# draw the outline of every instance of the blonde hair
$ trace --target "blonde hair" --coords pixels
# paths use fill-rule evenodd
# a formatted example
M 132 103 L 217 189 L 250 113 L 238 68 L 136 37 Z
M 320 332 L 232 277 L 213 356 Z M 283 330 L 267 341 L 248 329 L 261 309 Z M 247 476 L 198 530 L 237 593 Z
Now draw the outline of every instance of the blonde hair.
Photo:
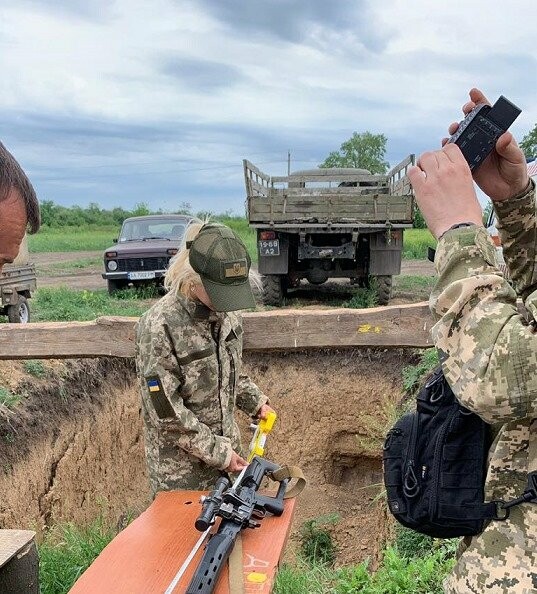
M 202 281 L 200 276 L 191 266 L 189 260 L 189 250 L 186 246 L 188 242 L 192 242 L 199 233 L 201 229 L 210 220 L 206 219 L 205 221 L 192 224 L 188 227 L 182 247 L 172 259 L 165 275 L 164 284 L 166 291 L 176 294 L 181 294 L 188 299 L 192 299 L 192 287 L 196 285 L 201 285 Z M 260 291 L 262 286 L 260 274 L 250 268 L 249 273 L 249 280 L 251 285 Z
M 187 242 L 191 242 L 198 234 L 205 223 L 201 222 L 191 224 L 187 229 L 182 247 L 172 259 L 165 275 L 164 285 L 166 290 L 175 294 L 181 294 L 187 298 L 192 298 L 191 290 L 194 285 L 201 285 L 202 283 L 200 276 L 191 266 L 189 260 L 189 250 L 186 246 Z

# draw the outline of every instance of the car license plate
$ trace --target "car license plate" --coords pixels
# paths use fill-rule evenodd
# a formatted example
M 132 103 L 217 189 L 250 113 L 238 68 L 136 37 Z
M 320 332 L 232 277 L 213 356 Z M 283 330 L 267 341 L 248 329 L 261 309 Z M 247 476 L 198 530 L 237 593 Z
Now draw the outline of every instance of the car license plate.
M 262 256 L 279 256 L 280 252 L 279 239 L 275 239 L 273 240 L 261 240 L 258 242 L 259 250 L 259 254 Z
M 153 271 L 140 271 L 136 272 L 129 272 L 128 275 L 128 279 L 131 280 L 140 280 L 151 279 L 155 278 L 155 272 Z

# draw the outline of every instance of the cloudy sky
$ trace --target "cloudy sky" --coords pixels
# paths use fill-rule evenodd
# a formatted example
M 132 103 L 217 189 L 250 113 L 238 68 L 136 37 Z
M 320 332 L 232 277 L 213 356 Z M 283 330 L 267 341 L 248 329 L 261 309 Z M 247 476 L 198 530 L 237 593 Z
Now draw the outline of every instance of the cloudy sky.
M 29 173 L 41 198 L 67 205 L 95 202 L 104 207 L 133 205 L 144 202 L 156 209 L 174 210 L 187 201 L 195 210 L 243 212 L 244 195 L 241 160 L 246 157 L 272 175 L 285 175 L 289 149 L 294 168 L 314 167 L 355 131 L 383 132 L 388 138 L 387 159 L 393 165 L 406 156 L 437 146 L 449 122 L 459 119 L 459 110 L 470 87 L 479 85 L 493 101 L 502 93 L 524 110 L 511 129 L 519 139 L 537 123 L 536 0 L 513 0 L 509 3 L 474 0 L 444 2 L 385 0 L 95 0 L 0 0 L 0 137 Z

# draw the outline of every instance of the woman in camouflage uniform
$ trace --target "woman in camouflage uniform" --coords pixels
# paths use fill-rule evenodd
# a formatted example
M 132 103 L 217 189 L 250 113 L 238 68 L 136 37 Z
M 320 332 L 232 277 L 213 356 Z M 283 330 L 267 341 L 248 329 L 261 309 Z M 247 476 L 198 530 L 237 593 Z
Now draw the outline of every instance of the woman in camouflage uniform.
M 267 398 L 241 370 L 243 328 L 240 317 L 235 311 L 256 307 L 249 281 L 250 258 L 242 241 L 226 226 L 215 224 L 196 224 L 188 228 L 186 245 L 171 262 L 165 282 L 169 293 L 140 318 L 136 333 L 136 362 L 142 397 L 146 455 L 152 491 L 183 489 L 210 489 L 221 474 L 238 472 L 247 465 L 240 453 L 240 436 L 234 417 L 235 406 L 250 415 L 264 419 L 270 410 Z
M 482 213 L 472 182 L 472 174 L 459 148 L 454 144 L 446 144 L 442 150 L 424 153 L 409 174 L 418 203 L 429 228 L 438 241 L 435 259 L 438 281 L 429 301 L 436 322 L 432 334 L 440 354 L 445 375 L 460 402 L 496 428 L 496 437 L 491 447 L 485 493 L 487 501 L 509 501 L 519 497 L 527 488 L 528 501 L 513 508 L 507 520 L 490 522 L 479 536 L 464 538 L 453 572 L 444 583 L 445 594 L 537 594 L 537 503 L 530 500 L 529 476 L 537 472 L 537 290 L 537 220 L 535 183 L 529 179 L 524 155 L 508 131 L 499 138 L 493 152 L 474 173 L 473 179 L 493 201 L 506 263 L 513 286 L 504 278 L 497 266 L 495 247 L 482 225 Z M 478 103 L 489 103 L 479 89 L 472 89 L 463 110 L 466 115 Z M 526 320 L 518 311 L 517 298 L 522 300 L 528 312 Z M 448 128 L 451 135 L 459 128 L 455 122 Z

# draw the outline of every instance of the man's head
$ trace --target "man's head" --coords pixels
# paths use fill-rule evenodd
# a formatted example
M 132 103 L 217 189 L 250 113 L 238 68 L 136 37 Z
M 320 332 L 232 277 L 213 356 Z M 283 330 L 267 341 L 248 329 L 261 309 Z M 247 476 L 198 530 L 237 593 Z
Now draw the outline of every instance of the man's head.
M 18 163 L 5 147 L 0 142 L 0 270 L 5 263 L 13 262 L 17 255 L 27 227 L 32 234 L 39 230 L 40 223 L 39 204 L 34 190 L 30 181 Z

